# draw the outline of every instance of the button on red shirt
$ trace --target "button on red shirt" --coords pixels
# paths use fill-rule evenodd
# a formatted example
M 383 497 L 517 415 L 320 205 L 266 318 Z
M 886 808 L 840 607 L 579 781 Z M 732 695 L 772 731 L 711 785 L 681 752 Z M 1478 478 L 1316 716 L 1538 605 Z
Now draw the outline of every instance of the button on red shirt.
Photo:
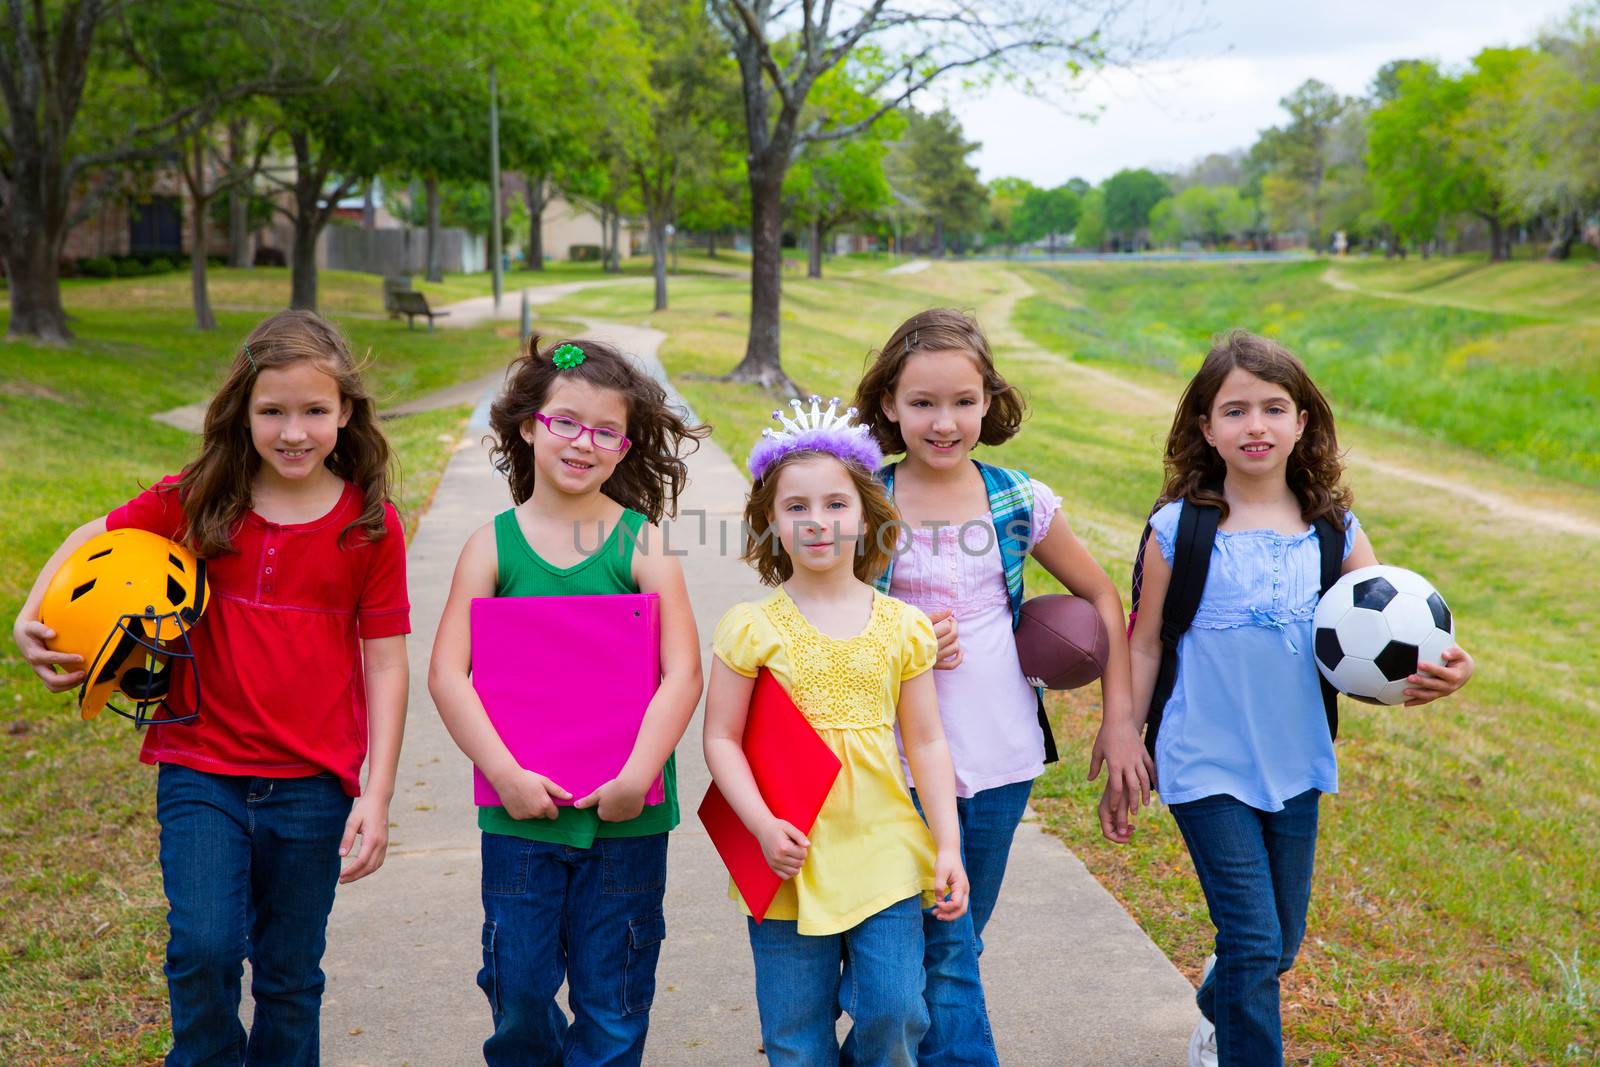
M 302 524 L 276 524 L 248 511 L 233 538 L 235 551 L 206 561 L 210 600 L 191 637 L 201 690 L 200 718 L 191 724 L 148 727 L 140 757 L 146 763 L 170 762 L 213 773 L 270 777 L 300 777 L 326 772 L 336 774 L 348 795 L 359 795 L 359 774 L 367 748 L 367 714 L 360 640 L 407 634 L 410 630 L 403 528 L 393 505 L 385 505 L 386 536 L 372 543 L 357 526 L 340 541 L 341 531 L 360 515 L 363 499 L 359 488 L 348 482 L 336 506 L 321 518 Z M 109 514 L 108 528 L 134 527 L 179 540 L 185 523 L 172 476 Z M 194 688 L 181 663 L 169 702 L 178 715 L 192 710 Z

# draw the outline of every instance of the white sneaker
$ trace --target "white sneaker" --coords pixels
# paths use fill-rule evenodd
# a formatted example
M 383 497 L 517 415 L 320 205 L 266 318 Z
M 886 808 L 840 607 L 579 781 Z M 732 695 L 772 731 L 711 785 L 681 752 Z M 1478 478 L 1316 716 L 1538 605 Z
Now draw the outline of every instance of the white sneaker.
M 1191 1036 L 1188 1047 L 1188 1067 L 1218 1067 L 1218 1058 L 1215 1027 L 1202 1016 L 1198 1022 Z
M 1188 1067 L 1218 1067 L 1218 1058 L 1215 1026 L 1202 1015 L 1192 1033 L 1188 1048 Z M 1215 966 L 1216 958 L 1214 953 L 1205 962 L 1202 973 L 1202 984 Z

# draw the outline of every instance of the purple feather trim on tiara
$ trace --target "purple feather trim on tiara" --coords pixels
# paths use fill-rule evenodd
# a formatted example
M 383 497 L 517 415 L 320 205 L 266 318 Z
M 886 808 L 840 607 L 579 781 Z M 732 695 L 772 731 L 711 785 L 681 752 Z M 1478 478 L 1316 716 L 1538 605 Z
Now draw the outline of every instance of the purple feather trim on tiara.
M 773 464 L 785 456 L 802 451 L 821 452 L 862 468 L 869 473 L 875 473 L 883 462 L 883 454 L 866 427 L 853 426 L 848 428 L 809 429 L 800 432 L 765 435 L 757 441 L 750 454 L 747 466 L 753 478 L 759 481 Z

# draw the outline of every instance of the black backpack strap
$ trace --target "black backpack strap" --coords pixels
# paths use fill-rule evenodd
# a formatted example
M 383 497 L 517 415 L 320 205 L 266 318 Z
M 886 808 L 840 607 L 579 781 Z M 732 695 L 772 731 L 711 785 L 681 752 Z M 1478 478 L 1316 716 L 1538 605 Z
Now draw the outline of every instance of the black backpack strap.
M 1313 523 L 1320 545 L 1320 590 L 1323 595 L 1338 581 L 1342 570 L 1344 557 L 1344 533 L 1335 527 L 1331 520 L 1326 517 L 1318 517 Z M 1337 692 L 1319 670 L 1318 675 L 1330 737 L 1336 740 L 1338 729 Z
M 1162 656 L 1145 728 L 1145 746 L 1153 757 L 1162 716 L 1176 681 L 1179 641 L 1193 621 L 1202 597 L 1221 513 L 1216 506 L 1198 506 L 1185 500 L 1181 505 L 1173 558 L 1171 580 L 1164 599 L 1161 632 Z

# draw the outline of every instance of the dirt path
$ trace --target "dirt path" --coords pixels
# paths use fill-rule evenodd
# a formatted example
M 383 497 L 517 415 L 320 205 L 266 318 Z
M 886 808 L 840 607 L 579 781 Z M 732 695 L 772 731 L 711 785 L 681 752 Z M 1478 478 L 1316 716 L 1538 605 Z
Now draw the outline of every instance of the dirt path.
M 1177 384 L 1167 392 L 1128 380 L 1110 371 L 1063 357 L 1029 342 L 1012 324 L 1012 314 L 1018 301 L 1037 292 L 1024 278 L 1008 270 L 1000 273 L 1005 289 L 980 307 L 980 320 L 996 347 L 1004 347 L 1012 357 L 1048 362 L 1114 391 L 1104 395 L 1107 404 L 1148 414 L 1172 412 L 1180 390 Z M 1348 457 L 1354 464 L 1424 488 L 1452 493 L 1458 500 L 1478 507 L 1496 520 L 1533 525 L 1558 533 L 1600 540 L 1600 519 L 1562 509 L 1530 503 L 1499 490 L 1472 483 L 1464 472 L 1448 475 L 1425 473 L 1366 450 L 1350 449 Z M 1357 287 L 1331 270 L 1323 278 L 1336 289 L 1383 296 Z M 1393 294 L 1396 299 L 1405 299 L 1404 294 Z

